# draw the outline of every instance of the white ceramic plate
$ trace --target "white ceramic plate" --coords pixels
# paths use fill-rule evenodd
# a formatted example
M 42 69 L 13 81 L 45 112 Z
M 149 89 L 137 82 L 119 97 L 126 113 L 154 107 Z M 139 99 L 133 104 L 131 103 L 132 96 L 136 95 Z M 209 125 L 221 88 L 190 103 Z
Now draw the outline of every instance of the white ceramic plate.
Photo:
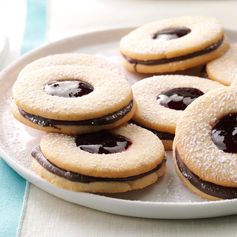
M 237 200 L 209 201 L 205 201 L 188 191 L 183 185 L 176 175 L 172 164 L 170 154 L 168 154 L 168 173 L 156 184 L 139 191 L 134 191 L 122 194 L 106 196 L 86 193 L 74 192 L 58 188 L 54 186 L 42 179 L 31 170 L 30 166 L 31 158 L 30 154 L 32 147 L 38 144 L 41 133 L 24 126 L 14 119 L 10 112 L 11 88 L 21 68 L 33 60 L 50 54 L 70 52 L 83 52 L 101 55 L 109 58 L 120 66 L 118 44 L 121 37 L 131 31 L 131 28 L 122 28 L 96 32 L 79 35 L 55 42 L 42 47 L 27 54 L 1 73 L 0 80 L 0 145 L 1 157 L 18 173 L 26 179 L 40 188 L 56 196 L 68 201 L 106 212 L 129 216 L 151 218 L 182 219 L 185 218 L 200 218 L 213 217 L 233 214 L 237 214 Z M 237 40 L 237 32 L 227 31 L 228 35 L 231 40 Z M 135 75 L 128 73 L 128 77 L 131 83 L 138 79 Z

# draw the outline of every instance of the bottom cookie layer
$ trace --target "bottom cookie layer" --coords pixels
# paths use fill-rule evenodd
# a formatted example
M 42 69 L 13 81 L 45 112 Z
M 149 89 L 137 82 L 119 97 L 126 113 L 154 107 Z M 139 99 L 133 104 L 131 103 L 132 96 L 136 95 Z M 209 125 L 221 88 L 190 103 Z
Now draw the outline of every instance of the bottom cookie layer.
M 61 188 L 68 189 L 74 191 L 86 192 L 97 193 L 118 193 L 125 192 L 133 190 L 140 189 L 144 188 L 156 182 L 159 178 L 160 177 L 164 175 L 166 168 L 164 163 L 160 168 L 160 169 L 141 178 L 132 181 L 120 182 L 107 182 L 97 181 L 88 183 L 76 182 L 71 181 L 59 176 L 52 173 L 47 170 L 42 166 L 37 161 L 33 159 L 32 163 L 32 167 L 35 172 L 37 173 L 43 178 L 47 180 L 54 185 Z
M 227 187 L 208 182 L 201 179 L 196 175 L 190 171 L 180 158 L 177 148 L 175 151 L 175 155 L 176 169 L 177 167 L 179 174 L 183 177 L 181 177 L 184 181 L 187 186 L 193 191 L 198 194 L 202 193 L 201 194 L 200 196 L 210 199 L 232 199 L 237 198 L 237 188 Z M 191 184 L 194 188 L 190 188 Z

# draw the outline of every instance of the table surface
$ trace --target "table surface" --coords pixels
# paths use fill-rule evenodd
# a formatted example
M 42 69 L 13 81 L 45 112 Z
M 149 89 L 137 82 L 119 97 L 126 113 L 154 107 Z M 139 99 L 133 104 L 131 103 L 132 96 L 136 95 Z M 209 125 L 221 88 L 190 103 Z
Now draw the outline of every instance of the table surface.
M 47 236 L 116 236 L 171 236 L 237 236 L 237 216 L 226 217 L 201 220 L 154 220 L 124 217 L 103 213 L 66 202 L 48 194 L 31 185 L 29 189 L 28 198 L 19 236 L 38 236 L 42 237 Z M 237 6 L 237 1 L 172 1 L 142 0 L 112 0 L 89 0 L 85 1 L 67 0 L 49 0 L 48 5 L 48 41 L 52 41 L 75 34 L 95 30 L 126 26 L 138 25 L 159 19 L 177 16 L 188 15 L 201 15 L 214 16 L 221 20 L 225 27 L 230 29 L 237 30 L 236 12 Z M 4 67 L 19 56 L 19 50 L 22 39 L 25 17 L 25 0 L 10 0 L 4 2 L 4 6 L 0 8 L 0 27 L 8 34 L 11 45 L 11 51 L 6 61 Z

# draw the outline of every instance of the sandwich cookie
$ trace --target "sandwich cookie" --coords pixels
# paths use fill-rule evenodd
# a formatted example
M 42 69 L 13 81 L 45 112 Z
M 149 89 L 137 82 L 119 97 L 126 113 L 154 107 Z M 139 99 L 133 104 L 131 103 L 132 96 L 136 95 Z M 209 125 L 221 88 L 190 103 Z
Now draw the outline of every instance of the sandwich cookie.
M 164 76 L 156 76 L 145 79 L 136 83 L 132 87 L 133 93 L 137 106 L 133 119 L 136 123 L 154 132 L 163 142 L 166 150 L 172 150 L 172 143 L 174 138 L 177 121 L 183 116 L 183 110 L 198 97 L 211 90 L 223 87 L 223 85 L 213 81 L 191 76 L 175 75 L 166 75 Z
M 237 164 L 237 93 L 236 88 L 228 87 L 212 91 L 194 101 L 185 111 L 177 125 L 173 151 L 177 172 L 188 188 L 195 193 L 204 198 L 213 200 L 218 199 L 230 199 L 237 198 L 237 174 L 236 170 Z
M 231 83 L 235 80 L 237 80 L 237 43 L 231 45 L 229 50 L 221 57 L 213 61 L 212 61 L 206 65 L 206 71 L 209 79 L 211 79 L 219 82 L 225 85 L 231 85 Z
M 223 28 L 216 19 L 207 17 L 179 17 L 150 23 L 140 27 L 131 32 L 120 40 L 120 50 L 122 55 L 124 66 L 130 71 L 141 73 L 166 73 L 180 71 L 200 65 L 202 65 L 224 54 L 228 48 L 228 44 L 224 36 Z
M 55 132 L 69 134 L 77 134 L 93 132 L 101 130 L 113 128 L 125 123 L 132 118 L 135 109 L 132 92 L 129 84 L 123 76 L 116 73 L 101 69 L 83 66 L 70 66 L 58 66 L 48 67 L 29 73 L 25 73 L 20 76 L 15 83 L 13 89 L 13 95 L 12 112 L 16 119 L 28 126 L 49 132 Z
M 66 53 L 64 54 L 59 54 L 51 55 L 41 58 L 38 59 L 30 63 L 23 68 L 19 74 L 19 77 L 26 73 L 28 73 L 46 67 L 61 65 L 75 65 L 88 66 L 105 69 L 112 71 L 116 73 L 121 73 L 119 69 L 112 62 L 107 59 L 106 58 L 88 54 L 76 53 Z
M 164 148 L 161 141 L 152 133 L 147 130 L 132 124 L 128 124 L 114 130 L 100 132 L 73 137 L 61 134 L 53 133 L 45 134 L 40 141 L 40 146 L 34 149 L 32 152 L 33 159 L 32 164 L 34 170 L 43 178 L 47 180 L 51 183 L 59 187 L 75 191 L 98 193 L 114 193 L 125 192 L 137 189 L 141 189 L 156 182 L 165 172 L 165 167 Z

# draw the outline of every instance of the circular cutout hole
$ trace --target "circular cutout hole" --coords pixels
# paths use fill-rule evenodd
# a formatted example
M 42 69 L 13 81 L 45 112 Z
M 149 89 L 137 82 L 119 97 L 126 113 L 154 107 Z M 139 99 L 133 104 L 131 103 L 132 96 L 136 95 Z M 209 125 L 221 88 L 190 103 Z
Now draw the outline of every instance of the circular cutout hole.
M 163 41 L 175 39 L 180 38 L 190 33 L 192 31 L 188 28 L 169 28 L 161 30 L 158 32 L 153 34 L 152 39 L 157 40 Z
M 132 143 L 130 140 L 123 136 L 107 132 L 99 132 L 95 133 L 77 136 L 75 139 L 76 144 L 81 150 L 86 151 L 90 153 L 103 154 L 109 154 L 121 152 L 127 150 L 128 148 Z
M 165 107 L 176 110 L 185 110 L 188 105 L 192 103 L 195 99 L 204 94 L 203 92 L 195 88 L 176 88 L 169 90 L 160 94 L 157 98 L 159 104 Z
M 57 81 L 52 81 L 48 83 L 44 86 L 44 91 L 48 94 L 52 96 L 66 97 L 70 98 L 75 97 L 80 97 L 86 95 L 90 93 L 94 90 L 91 84 L 78 80 L 59 80 Z

